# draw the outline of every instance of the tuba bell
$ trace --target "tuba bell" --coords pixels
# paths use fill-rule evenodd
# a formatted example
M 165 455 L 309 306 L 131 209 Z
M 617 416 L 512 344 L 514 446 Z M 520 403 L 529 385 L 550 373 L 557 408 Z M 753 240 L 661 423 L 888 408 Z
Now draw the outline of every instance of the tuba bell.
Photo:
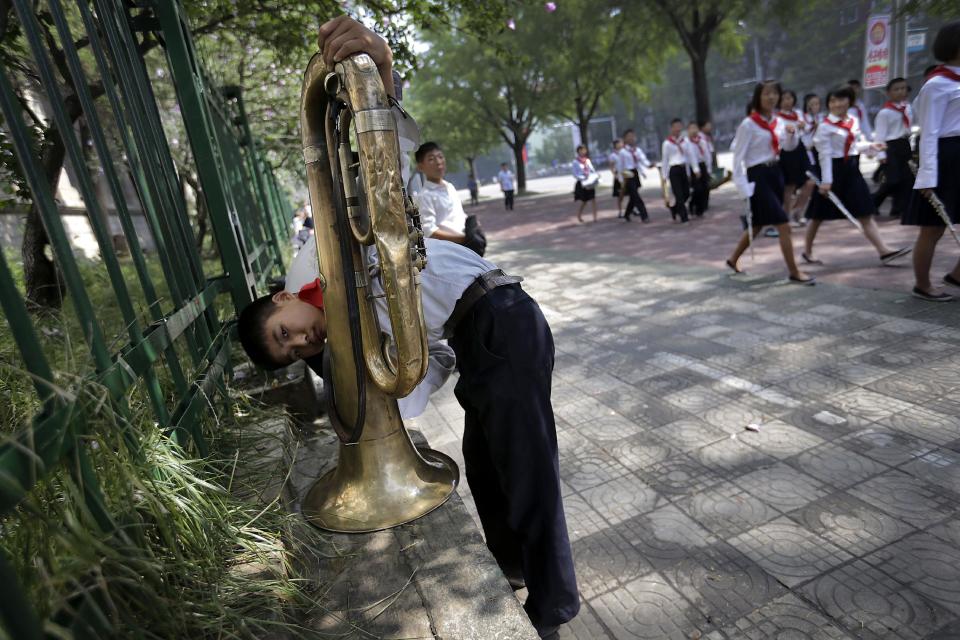
M 375 63 L 367 54 L 353 55 L 329 69 L 319 53 L 312 57 L 305 72 L 301 95 L 300 122 L 305 166 L 313 215 L 327 327 L 327 344 L 324 350 L 324 377 L 328 391 L 328 414 L 340 440 L 337 467 L 320 477 L 306 495 L 302 508 L 305 518 L 322 529 L 340 532 L 367 532 L 388 528 L 419 518 L 444 503 L 458 485 L 459 469 L 447 455 L 414 445 L 401 420 L 397 399 L 410 393 L 424 377 L 428 362 L 428 346 L 419 288 L 419 272 L 427 263 L 418 212 L 403 190 L 396 123 Z M 382 282 L 392 340 L 381 329 L 370 282 L 370 251 L 374 247 L 379 257 L 377 278 Z

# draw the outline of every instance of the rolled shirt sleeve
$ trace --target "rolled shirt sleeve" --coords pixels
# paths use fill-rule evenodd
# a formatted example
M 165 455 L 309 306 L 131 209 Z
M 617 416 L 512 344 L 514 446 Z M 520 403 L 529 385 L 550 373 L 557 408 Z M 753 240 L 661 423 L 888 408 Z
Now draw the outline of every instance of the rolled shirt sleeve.
M 746 169 L 745 162 L 748 143 L 749 133 L 745 128 L 749 126 L 747 120 L 743 120 L 739 126 L 730 148 L 733 152 L 733 181 L 739 192 L 743 198 L 748 199 L 753 196 L 755 185 L 749 182 L 746 173 Z
M 921 131 L 919 143 L 919 159 L 920 163 L 913 189 L 937 188 L 938 184 L 938 142 L 941 124 L 948 101 L 948 96 L 946 92 L 921 90 L 921 94 L 914 105 L 914 109 L 918 120 L 921 124 Z

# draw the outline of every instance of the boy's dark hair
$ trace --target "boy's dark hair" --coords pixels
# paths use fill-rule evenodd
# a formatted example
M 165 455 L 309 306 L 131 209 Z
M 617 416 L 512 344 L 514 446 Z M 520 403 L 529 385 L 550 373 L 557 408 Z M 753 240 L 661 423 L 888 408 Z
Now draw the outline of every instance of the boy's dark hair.
M 429 141 L 420 145 L 420 146 L 415 153 L 415 159 L 417 163 L 421 162 L 427 154 L 433 151 L 438 150 L 442 151 L 441 147 L 437 142 Z
M 266 322 L 276 310 L 277 306 L 272 299 L 272 295 L 268 294 L 255 300 L 242 310 L 238 319 L 237 328 L 240 341 L 243 348 L 253 363 L 259 367 L 268 370 L 274 370 L 282 367 L 285 363 L 280 363 L 274 360 L 268 350 L 265 331 Z
M 925 80 L 934 70 L 936 70 L 939 65 L 928 65 L 924 70 L 923 75 L 923 76 Z
M 621 143 L 623 142 L 622 138 L 615 138 L 613 141 L 613 145 L 616 145 L 617 143 Z
M 635 133 L 635 130 L 632 128 L 628 128 L 623 132 L 623 136 L 624 138 L 628 135 L 632 133 Z
M 679 122 L 679 123 L 683 124 L 683 120 L 680 118 L 676 118 L 675 116 L 670 122 L 670 124 L 671 128 L 674 124 Z
M 815 93 L 809 93 L 804 95 L 803 100 L 803 111 L 805 114 L 809 113 L 809 105 L 810 101 L 814 98 L 818 98 L 818 95 Z
M 761 98 L 764 88 L 768 86 L 773 86 L 776 88 L 778 95 L 782 95 L 783 91 L 779 82 L 772 79 L 768 79 L 757 83 L 754 88 L 750 103 L 749 104 L 749 110 L 760 112 L 761 110 Z
M 900 83 L 905 83 L 908 81 L 902 77 L 896 77 L 889 81 L 886 86 L 886 91 L 889 92 L 895 84 Z M 909 92 L 909 85 L 908 90 Z
M 859 87 L 862 85 L 861 84 L 860 80 L 856 79 L 852 79 L 847 81 L 847 85 L 848 85 L 852 87 Z
M 582 144 L 578 144 L 580 145 L 577 145 L 576 150 L 578 152 L 582 149 L 587 150 L 587 146 Z
M 783 97 L 786 95 L 792 96 L 794 104 L 794 108 L 796 108 L 798 100 L 797 95 L 793 90 L 786 89 L 781 92 L 780 100 L 778 102 L 778 109 L 781 106 Z
M 697 121 L 698 127 L 701 129 L 708 124 L 712 124 L 712 120 L 699 120 L 701 121 Z
M 960 54 L 960 21 L 956 21 L 947 24 L 940 28 L 935 38 L 932 49 L 932 53 L 937 60 L 941 62 L 947 62 L 956 59 Z
M 507 167 L 509 166 L 507 162 L 502 162 L 500 166 L 503 167 Z
M 848 85 L 835 88 L 828 92 L 826 99 L 827 105 L 829 109 L 829 101 L 833 98 L 841 99 L 845 98 L 849 101 L 849 105 L 853 105 L 856 99 L 855 93 L 851 87 Z
M 688 128 L 692 126 L 697 126 L 699 129 L 699 123 L 695 120 L 690 120 L 687 125 L 687 129 Z

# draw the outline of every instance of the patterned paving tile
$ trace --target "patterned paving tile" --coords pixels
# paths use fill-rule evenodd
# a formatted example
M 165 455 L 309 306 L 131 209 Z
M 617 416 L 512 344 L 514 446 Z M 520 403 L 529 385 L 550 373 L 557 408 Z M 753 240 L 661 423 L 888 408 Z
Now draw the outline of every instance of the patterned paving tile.
M 835 405 L 821 401 L 807 404 L 781 417 L 781 421 L 813 434 L 825 440 L 835 440 L 867 427 L 874 426 L 872 422 L 851 414 Z
M 805 586 L 801 591 L 833 619 L 856 635 L 894 640 L 919 640 L 953 618 L 952 614 L 862 561 L 857 562 L 841 567 Z
M 861 389 L 856 389 L 831 397 L 831 401 L 846 411 L 870 421 L 879 421 L 911 408 L 911 404 L 881 394 Z
M 926 379 L 915 375 L 903 374 L 895 374 L 866 385 L 867 389 L 905 401 L 917 404 L 921 404 L 946 394 L 951 390 L 951 386 L 932 379 Z
M 790 463 L 815 478 L 839 488 L 846 488 L 889 469 L 887 466 L 833 443 L 827 443 L 806 451 L 794 458 Z
M 895 371 L 891 369 L 852 361 L 845 361 L 825 366 L 817 370 L 819 372 L 839 379 L 854 385 L 865 385 L 890 375 Z
M 840 629 L 814 609 L 792 594 L 787 594 L 722 629 L 727 636 L 739 640 L 769 640 L 773 639 L 794 640 L 850 640 L 852 637 Z
M 656 569 L 662 569 L 718 541 L 715 537 L 675 506 L 669 505 L 625 521 L 619 528 L 628 542 Z
M 561 626 L 558 633 L 560 640 L 609 640 L 613 637 L 609 635 L 593 609 L 589 603 L 581 601 L 580 611 L 574 619 Z
M 674 456 L 679 452 L 666 442 L 650 433 L 646 432 L 606 446 L 605 450 L 622 465 L 631 471 L 635 472 L 660 462 Z
M 929 482 L 949 489 L 956 493 L 960 494 L 960 453 L 947 449 L 938 449 L 925 454 L 902 466 L 901 470 Z
M 950 610 L 956 614 L 960 614 L 960 548 L 942 539 L 928 533 L 920 533 L 903 539 L 866 556 L 864 560 L 898 581 L 905 584 L 928 599 Z
M 696 415 L 709 424 L 731 434 L 741 434 L 747 425 L 753 423 L 761 423 L 769 419 L 769 415 L 760 410 L 739 401 L 734 401 Z
M 678 503 L 680 508 L 711 531 L 723 538 L 736 535 L 778 517 L 780 513 L 761 500 L 748 493 L 733 483 L 725 482 L 697 494 Z
M 805 431 L 780 421 L 770 421 L 759 425 L 759 432 L 745 431 L 738 436 L 740 440 L 771 456 L 782 459 L 795 455 L 824 443 L 822 439 Z
M 595 419 L 580 425 L 578 430 L 595 444 L 602 445 L 640 434 L 642 429 L 633 422 L 617 414 L 600 416 Z
M 941 445 L 954 440 L 960 437 L 960 416 L 953 416 L 944 414 L 922 407 L 915 407 L 880 420 L 880 424 L 924 439 Z
M 610 408 L 604 405 L 596 399 L 587 396 L 583 396 L 572 402 L 567 403 L 555 408 L 555 413 L 557 417 L 561 418 L 573 426 L 577 426 L 595 420 L 601 416 L 610 415 L 612 412 Z
M 772 600 L 785 594 L 787 590 L 753 561 L 726 543 L 720 543 L 696 551 L 663 572 L 667 578 L 704 616 L 707 621 L 716 625 L 727 625 Z
M 911 526 L 844 492 L 837 492 L 789 514 L 790 518 L 800 523 L 808 529 L 854 555 L 861 556 L 911 533 L 916 530 Z
M 929 452 L 935 448 L 933 444 L 894 430 L 877 426 L 864 429 L 839 440 L 838 444 L 846 448 L 886 464 L 895 466 Z
M 918 527 L 923 527 L 944 520 L 948 515 L 957 511 L 960 507 L 957 497 L 941 488 L 922 481 L 903 472 L 894 470 L 868 480 L 849 489 L 849 493 L 869 503 L 890 514 Z
M 697 385 L 664 396 L 665 401 L 683 410 L 693 413 L 699 413 L 719 406 L 729 402 L 730 398 L 705 385 Z
M 693 494 L 721 481 L 722 477 L 704 466 L 691 456 L 685 455 L 679 455 L 638 471 L 638 475 L 654 488 L 659 493 L 667 497 L 671 500 Z
M 582 492 L 582 496 L 610 525 L 618 525 L 637 516 L 667 504 L 666 500 L 659 495 L 648 485 L 635 476 L 628 475 Z
M 722 471 L 725 476 L 732 477 L 743 475 L 764 466 L 769 466 L 777 463 L 776 459 L 743 442 L 739 437 L 726 436 L 724 439 L 696 450 L 691 454 L 705 466 L 715 471 Z
M 623 588 L 608 593 L 594 600 L 592 604 L 600 618 L 612 632 L 616 640 L 687 640 L 701 636 L 705 626 L 700 615 L 663 577 L 654 573 L 631 582 Z
M 655 435 L 667 442 L 680 451 L 689 451 L 729 437 L 727 433 L 708 424 L 696 418 L 692 417 L 676 421 L 653 430 Z
M 790 588 L 806 581 L 835 566 L 852 558 L 850 554 L 824 539 L 812 533 L 786 517 L 782 517 L 762 525 L 729 540 L 729 543 L 748 556 L 765 570 Z
M 796 377 L 780 382 L 777 386 L 792 394 L 808 399 L 815 400 L 831 395 L 852 389 L 854 385 L 839 378 L 832 377 L 812 371 L 807 371 Z
M 569 537 L 571 541 L 587 537 L 605 529 L 609 526 L 603 517 L 581 497 L 577 495 L 572 495 L 563 497 L 564 511 Z
M 562 457 L 560 463 L 560 477 L 576 491 L 582 491 L 604 483 L 627 474 L 629 472 L 602 449 L 593 449 L 575 457 Z
M 651 571 L 651 565 L 631 547 L 621 535 L 615 531 L 608 529 L 577 540 L 571 543 L 573 553 L 578 586 L 583 597 L 591 600 L 597 596 L 615 589 Z
M 784 512 L 802 507 L 811 502 L 827 495 L 828 490 L 821 482 L 783 463 L 760 469 L 735 479 L 734 482 L 739 486 L 768 504 Z

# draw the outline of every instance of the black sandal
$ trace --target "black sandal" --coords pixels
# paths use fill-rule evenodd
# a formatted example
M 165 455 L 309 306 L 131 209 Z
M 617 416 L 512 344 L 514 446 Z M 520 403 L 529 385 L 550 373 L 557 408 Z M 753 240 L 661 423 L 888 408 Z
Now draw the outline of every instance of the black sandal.
M 954 278 L 948 273 L 943 278 L 943 282 L 949 285 L 956 287 L 960 287 L 960 281 Z
M 790 275 L 789 277 L 789 281 L 794 284 L 798 284 L 806 286 L 812 286 L 816 284 L 816 280 L 815 277 L 811 276 L 805 279 L 800 278 Z
M 738 269 L 736 265 L 734 265 L 728 258 L 725 262 L 726 266 L 727 266 L 734 271 L 734 274 L 740 274 L 744 273 L 744 271 L 740 269 Z
M 823 262 L 821 260 L 815 259 L 810 258 L 805 252 L 802 252 L 801 255 L 802 258 L 806 264 L 815 265 L 823 265 Z

